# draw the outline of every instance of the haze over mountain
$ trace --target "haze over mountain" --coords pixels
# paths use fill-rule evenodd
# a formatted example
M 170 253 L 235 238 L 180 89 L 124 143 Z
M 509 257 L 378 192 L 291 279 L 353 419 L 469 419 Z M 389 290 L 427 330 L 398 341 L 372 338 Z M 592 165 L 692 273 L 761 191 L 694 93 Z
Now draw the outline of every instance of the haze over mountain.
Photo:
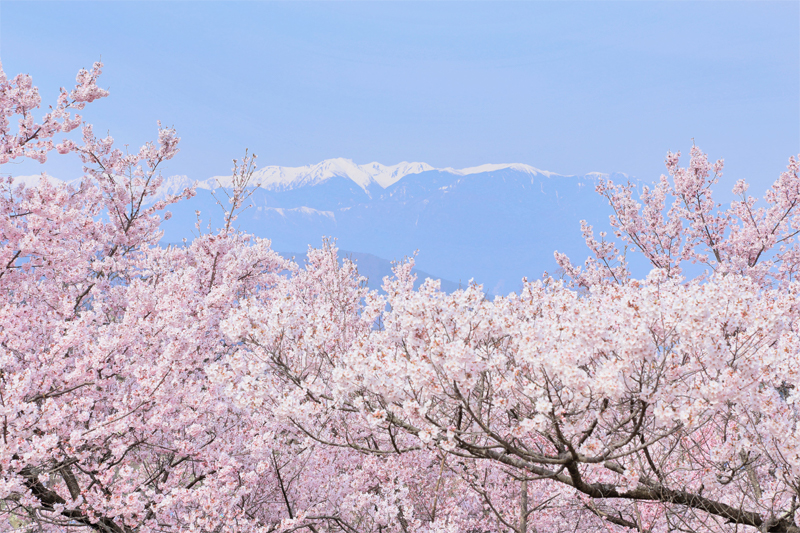
M 581 235 L 579 220 L 585 219 L 599 229 L 607 229 L 609 207 L 593 189 L 600 173 L 569 177 L 522 164 L 494 164 L 462 169 L 438 169 L 424 163 L 402 163 L 388 167 L 375 162 L 362 166 L 341 157 L 305 167 L 266 167 L 257 171 L 251 182 L 262 184 L 250 198 L 253 207 L 242 213 L 236 223 L 241 230 L 272 239 L 274 250 L 296 252 L 320 245 L 323 236 L 336 237 L 340 248 L 393 261 L 418 251 L 417 266 L 431 275 L 465 285 L 471 279 L 484 284 L 485 291 L 500 295 L 519 289 L 522 277 L 539 278 L 544 271 L 555 272 L 554 249 L 568 254 L 575 262 L 582 263 L 588 253 Z M 202 212 L 203 228 L 217 226 L 221 211 L 214 198 L 214 189 L 230 185 L 230 176 L 217 176 L 198 182 L 196 197 L 171 207 L 174 217 L 163 225 L 165 243 L 193 238 L 196 209 Z M 194 182 L 183 175 L 166 178 L 162 193 L 175 193 Z M 615 181 L 627 181 L 625 174 L 611 175 Z M 216 196 L 224 201 L 227 197 L 218 190 Z

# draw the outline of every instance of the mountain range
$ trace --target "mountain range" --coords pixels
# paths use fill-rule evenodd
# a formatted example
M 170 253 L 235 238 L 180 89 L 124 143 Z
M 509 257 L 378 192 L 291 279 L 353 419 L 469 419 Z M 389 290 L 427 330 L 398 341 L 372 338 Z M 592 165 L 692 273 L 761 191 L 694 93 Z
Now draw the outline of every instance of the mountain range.
M 558 269 L 552 255 L 555 250 L 566 253 L 578 264 L 589 254 L 581 237 L 580 220 L 584 219 L 599 229 L 608 230 L 609 206 L 594 190 L 596 182 L 604 174 L 592 173 L 581 176 L 566 176 L 521 164 L 493 164 L 461 169 L 435 168 L 425 163 L 402 163 L 391 166 L 374 163 L 359 165 L 347 159 L 338 158 L 303 167 L 266 167 L 255 172 L 250 183 L 260 185 L 249 198 L 252 206 L 241 214 L 236 222 L 241 230 L 271 239 L 274 250 L 298 252 L 321 244 L 323 236 L 335 237 L 341 249 L 351 250 L 373 287 L 379 284 L 374 278 L 388 272 L 389 260 L 397 260 L 417 252 L 416 267 L 444 280 L 443 287 L 450 290 L 473 279 L 490 294 L 503 294 L 520 289 L 522 277 L 538 278 L 546 271 L 553 273 Z M 200 210 L 204 228 L 214 228 L 220 223 L 222 211 L 214 198 L 227 199 L 220 189 L 231 186 L 231 176 L 217 176 L 197 182 L 197 196 L 170 207 L 174 217 L 163 224 L 165 242 L 179 242 L 193 237 L 196 210 Z M 162 185 L 161 194 L 173 194 L 196 182 L 184 176 L 172 176 Z M 611 174 L 613 181 L 628 181 L 625 174 Z

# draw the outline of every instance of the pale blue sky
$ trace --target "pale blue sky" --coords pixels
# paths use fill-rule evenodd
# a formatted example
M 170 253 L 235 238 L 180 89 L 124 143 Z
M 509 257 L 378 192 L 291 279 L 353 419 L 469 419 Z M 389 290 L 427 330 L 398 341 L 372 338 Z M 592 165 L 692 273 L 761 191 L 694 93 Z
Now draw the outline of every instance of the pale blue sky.
M 259 164 L 297 166 L 337 157 L 391 164 L 404 160 L 458 168 L 486 163 L 519 162 L 560 173 L 625 172 L 649 181 L 661 174 L 666 150 L 688 151 L 692 138 L 714 158 L 725 157 L 729 179 L 748 178 L 762 190 L 800 149 L 800 2 L 617 2 L 441 3 L 137 2 L 3 2 L 0 6 L 0 55 L 7 74 L 30 73 L 49 103 L 60 86 L 70 86 L 77 70 L 101 58 L 106 65 L 101 85 L 111 90 L 111 97 L 88 108 L 86 114 L 99 130 L 135 147 L 154 136 L 156 120 L 175 126 L 182 138 L 182 152 L 165 171 L 202 179 L 229 171 L 231 161 L 247 148 L 259 154 Z

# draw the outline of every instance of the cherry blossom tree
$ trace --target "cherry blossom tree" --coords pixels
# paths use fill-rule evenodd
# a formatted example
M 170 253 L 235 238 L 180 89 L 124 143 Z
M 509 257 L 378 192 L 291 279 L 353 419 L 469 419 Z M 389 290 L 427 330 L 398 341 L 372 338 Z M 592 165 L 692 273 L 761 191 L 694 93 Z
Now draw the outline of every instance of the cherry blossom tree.
M 694 147 L 684 169 L 677 154 L 667 155 L 668 176 L 634 200 L 635 186 L 599 181 L 598 190 L 611 204 L 616 239 L 651 262 L 652 272 L 641 280 L 631 274 L 624 248 L 582 224 L 592 257 L 581 267 L 556 254 L 567 278 L 525 282 L 520 293 L 489 300 L 477 284 L 447 295 L 432 279 L 414 290 L 413 258 L 397 264 L 382 293 L 368 290 L 354 263 L 340 259 L 333 241 L 310 251 L 304 266 L 278 256 L 267 241 L 237 232 L 235 222 L 250 193 L 254 158 L 236 160 L 222 227 L 183 246 L 161 247 L 159 225 L 171 204 L 194 195 L 192 189 L 154 203 L 162 166 L 178 153 L 176 131 L 159 127 L 158 140 L 131 154 L 115 148 L 112 137 L 100 139 L 76 111 L 108 93 L 96 85 L 103 65 L 96 64 L 39 120 L 34 115 L 42 102 L 28 75 L 0 79 L 0 164 L 22 157 L 44 162 L 49 155 L 78 156 L 84 164 L 84 178 L 66 185 L 43 175 L 38 187 L 17 186 L 10 177 L 0 186 L 0 530 L 135 532 L 355 532 L 748 531 L 797 532 L 800 450 L 798 431 L 798 248 L 800 181 L 795 158 L 766 194 L 761 208 L 742 181 L 733 190 L 741 198 L 726 208 L 711 197 L 723 169 Z
M 214 434 L 224 432 L 234 418 L 218 403 L 206 404 L 212 393 L 197 376 L 202 360 L 212 356 L 202 348 L 215 343 L 214 322 L 230 297 L 249 283 L 245 280 L 230 286 L 213 280 L 226 278 L 230 239 L 201 238 L 190 250 L 156 248 L 160 209 L 176 198 L 146 208 L 146 199 L 160 184 L 157 167 L 177 153 L 175 131 L 160 129 L 158 145 L 147 143 L 138 153 L 126 154 L 114 148 L 112 138 L 95 139 L 91 127 L 67 111 L 107 94 L 95 84 L 102 66 L 96 63 L 91 72 L 80 71 L 75 91 L 62 91 L 56 108 L 37 123 L 32 116 L 40 101 L 29 77 L 23 75 L 2 83 L 3 161 L 25 156 L 44 162 L 49 151 L 76 152 L 85 164 L 86 177 L 77 185 L 54 184 L 44 176 L 38 188 L 15 187 L 10 177 L 2 187 L 2 253 L 0 329 L 0 372 L 3 444 L 1 456 L 4 527 L 61 530 L 83 525 L 101 531 L 147 530 L 185 522 L 201 523 L 227 511 L 212 503 L 225 494 L 240 490 L 234 459 L 217 449 L 221 455 L 201 457 L 199 450 L 218 448 Z M 250 248 L 251 269 L 282 264 L 257 246 Z M 82 143 L 67 140 L 53 146 L 52 137 L 82 125 Z M 9 117 L 19 115 L 18 133 L 9 133 Z M 192 325 L 193 332 L 180 327 L 175 320 Z M 182 495 L 195 487 L 193 500 Z M 207 480 L 209 472 L 221 473 Z
M 103 65 L 95 64 L 91 71 L 80 71 L 74 91 L 61 91 L 56 107 L 36 122 L 40 98 L 28 75 L 0 80 L 1 162 L 27 157 L 42 162 L 52 153 L 78 155 L 84 164 L 84 178 L 68 184 L 43 176 L 37 188 L 18 185 L 9 176 L 0 187 L 0 400 L 2 443 L 0 447 L 0 530 L 136 532 L 175 531 L 219 532 L 282 531 L 386 531 L 401 523 L 415 528 L 414 502 L 436 514 L 446 497 L 430 502 L 428 496 L 448 485 L 399 456 L 370 459 L 351 449 L 327 447 L 302 434 L 286 415 L 264 416 L 270 400 L 258 394 L 241 394 L 249 379 L 261 385 L 271 382 L 268 376 L 247 374 L 237 341 L 227 335 L 221 326 L 239 307 L 259 302 L 268 312 L 286 312 L 276 330 L 318 328 L 317 344 L 306 345 L 299 334 L 297 349 L 343 350 L 370 329 L 360 318 L 360 298 L 367 294 L 353 264 L 339 265 L 332 245 L 312 253 L 304 269 L 274 253 L 268 242 L 235 231 L 236 216 L 246 205 L 255 158 L 234 162 L 233 190 L 225 202 L 225 222 L 218 232 L 202 234 L 185 247 L 159 247 L 160 225 L 166 206 L 194 194 L 192 190 L 157 202 L 151 201 L 162 181 L 158 169 L 178 152 L 176 131 L 159 127 L 158 140 L 131 154 L 115 148 L 113 138 L 95 138 L 91 125 L 71 113 L 107 93 L 96 84 Z M 417 460 L 428 461 L 431 455 L 422 449 Z M 287 320 L 303 311 L 294 324 Z
M 711 164 L 700 149 L 693 145 L 689 165 L 686 169 L 679 166 L 680 153 L 668 153 L 666 160 L 669 177 L 662 175 L 656 186 L 643 188 L 639 203 L 633 199 L 634 184 L 616 185 L 609 180 L 601 180 L 596 190 L 607 199 L 615 214 L 609 218 L 617 237 L 629 248 L 642 253 L 653 267 L 662 270 L 667 277 L 681 276 L 685 262 L 703 265 L 708 271 L 723 274 L 734 273 L 749 277 L 763 286 L 787 287 L 796 278 L 800 257 L 796 238 L 800 228 L 800 179 L 798 175 L 800 164 L 794 157 L 790 158 L 787 169 L 766 192 L 763 207 L 757 207 L 757 199 L 747 194 L 749 186 L 744 180 L 737 181 L 732 192 L 740 198 L 725 209 L 713 199 L 712 189 L 722 176 L 723 160 Z M 631 278 L 624 255 L 620 256 L 619 248 L 602 233 L 600 241 L 596 240 L 590 226 L 583 222 L 583 230 L 586 241 L 594 256 L 582 268 L 575 268 L 564 254 L 556 254 L 557 261 L 578 284 L 587 287 L 606 282 L 624 283 Z
M 285 313 L 256 302 L 239 307 L 224 323 L 225 334 L 240 341 L 237 356 L 248 375 L 269 376 L 270 383 L 231 383 L 243 397 L 269 398 L 269 407 L 253 405 L 251 410 L 285 418 L 295 430 L 328 448 L 349 448 L 367 456 L 396 455 L 414 461 L 425 450 L 428 473 L 440 472 L 436 493 L 449 483 L 436 517 L 417 507 L 414 528 L 533 531 L 586 530 L 687 531 L 795 531 L 800 468 L 796 408 L 798 339 L 795 235 L 800 228 L 796 207 L 800 189 L 795 158 L 766 195 L 766 207 L 758 208 L 741 181 L 733 189 L 743 197 L 726 209 L 713 202 L 710 190 L 721 174 L 722 162 L 711 165 L 699 149 L 693 148 L 689 168 L 678 167 L 678 154 L 666 158 L 670 178 L 663 177 L 653 191 L 644 187 L 640 204 L 632 200 L 633 188 L 600 181 L 597 190 L 611 202 L 618 239 L 643 253 L 654 267 L 647 279 L 634 279 L 616 246 L 583 226 L 593 256 L 581 269 L 557 254 L 571 280 L 526 282 L 522 292 L 488 302 L 478 285 L 447 295 L 431 279 L 414 291 L 411 261 L 396 266 L 394 279 L 385 279 L 385 295 L 363 294 L 365 305 L 349 315 L 341 306 L 324 311 L 341 325 L 283 328 Z M 694 280 L 683 279 L 681 266 L 686 260 L 707 266 L 707 272 Z M 304 309 L 287 323 L 298 324 L 312 313 Z M 471 496 L 461 501 L 448 489 Z M 346 325 L 346 316 L 362 325 Z M 318 290 L 337 285 L 324 281 Z

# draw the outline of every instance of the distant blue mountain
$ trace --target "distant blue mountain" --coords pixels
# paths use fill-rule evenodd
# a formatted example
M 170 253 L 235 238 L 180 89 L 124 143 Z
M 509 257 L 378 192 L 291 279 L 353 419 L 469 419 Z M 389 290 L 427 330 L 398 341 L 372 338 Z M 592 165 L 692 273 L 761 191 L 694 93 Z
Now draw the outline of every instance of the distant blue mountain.
M 253 177 L 263 185 L 251 195 L 252 207 L 242 213 L 236 223 L 241 230 L 271 239 L 275 250 L 306 250 L 308 245 L 319 246 L 324 235 L 337 238 L 339 248 L 357 251 L 358 261 L 395 260 L 419 251 L 416 265 L 424 271 L 453 281 L 446 287 L 453 288 L 474 278 L 489 293 L 503 294 L 520 289 L 522 277 L 538 278 L 546 271 L 555 273 L 554 249 L 568 254 L 578 264 L 588 255 L 579 227 L 582 218 L 599 229 L 608 229 L 609 206 L 594 190 L 599 174 L 567 176 L 541 171 L 525 165 L 486 165 L 463 170 L 437 169 L 417 162 L 385 167 L 376 163 L 362 166 L 340 159 L 298 169 L 268 167 Z M 191 238 L 197 209 L 201 211 L 204 224 L 219 225 L 221 210 L 212 196 L 213 186 L 228 185 L 230 178 L 219 177 L 199 183 L 196 197 L 171 207 L 173 218 L 162 225 L 167 243 Z M 169 178 L 164 189 L 173 191 L 187 182 L 186 177 Z M 626 175 L 611 175 L 615 181 L 627 181 Z

